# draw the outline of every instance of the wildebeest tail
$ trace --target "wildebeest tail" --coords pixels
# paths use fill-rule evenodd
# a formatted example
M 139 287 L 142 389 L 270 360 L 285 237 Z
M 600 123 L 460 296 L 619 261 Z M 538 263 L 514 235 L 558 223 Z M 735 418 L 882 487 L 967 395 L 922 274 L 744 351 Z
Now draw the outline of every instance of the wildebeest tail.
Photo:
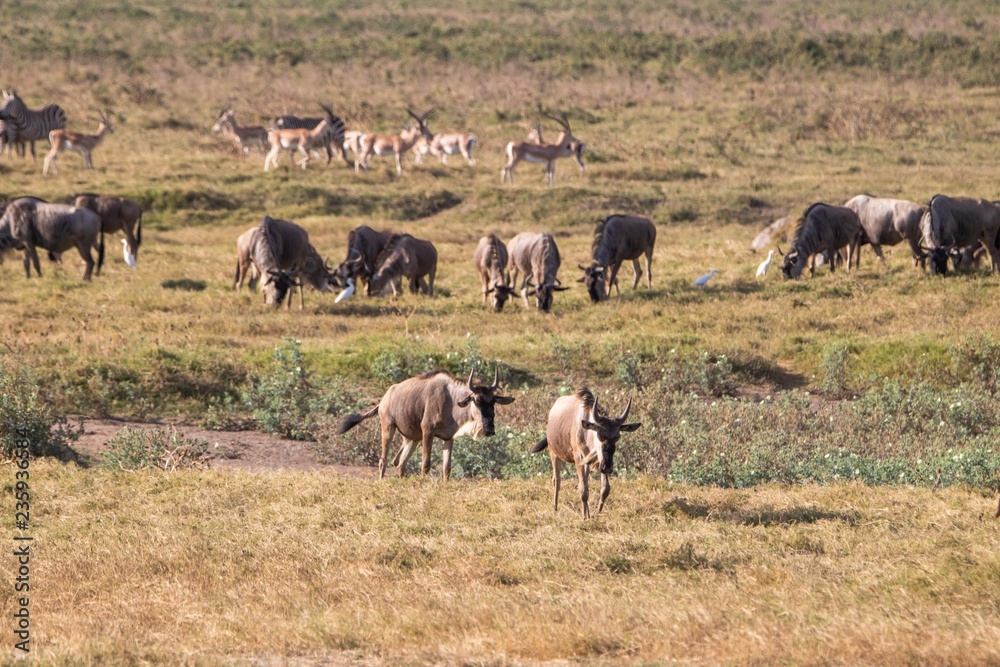
M 533 454 L 538 453 L 544 450 L 548 447 L 548 443 L 547 438 L 543 438 L 531 448 L 530 452 Z
M 138 252 L 138 247 L 142 242 L 142 211 L 140 210 L 139 216 L 137 222 L 135 237 L 136 239 L 136 255 Z
M 378 412 L 379 406 L 376 406 L 366 413 L 357 413 L 346 416 L 341 422 L 337 430 L 337 435 L 342 435 L 365 419 L 375 416 Z
M 104 236 L 103 225 L 102 223 L 100 233 L 100 238 L 98 250 L 97 273 L 99 275 L 104 262 L 105 250 L 105 241 Z

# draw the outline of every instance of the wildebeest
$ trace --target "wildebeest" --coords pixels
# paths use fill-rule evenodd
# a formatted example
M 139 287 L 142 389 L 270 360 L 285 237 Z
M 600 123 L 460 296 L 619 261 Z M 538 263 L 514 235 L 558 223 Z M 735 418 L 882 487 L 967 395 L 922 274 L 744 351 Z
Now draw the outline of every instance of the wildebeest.
M 509 274 L 507 270 L 508 254 L 506 245 L 493 233 L 481 238 L 473 256 L 473 263 L 479 275 L 482 285 L 484 305 L 489 296 L 495 312 L 501 312 L 507 299 L 514 294 L 515 290 L 511 287 Z
M 367 226 L 360 226 L 351 231 L 348 236 L 347 255 L 344 261 L 337 266 L 335 273 L 337 283 L 342 287 L 347 287 L 348 279 L 356 283 L 360 281 L 367 283 L 375 272 L 377 259 L 384 249 L 387 242 L 392 235 L 391 231 L 379 232 Z
M 947 263 L 953 252 L 958 258 L 960 249 L 982 243 L 991 256 L 991 269 L 995 271 L 1000 267 L 1000 255 L 997 248 L 998 236 L 1000 232 L 1000 204 L 982 199 L 948 197 L 943 195 L 935 195 L 931 200 L 920 223 L 930 262 L 931 273 L 945 275 L 947 271 Z
M 637 286 L 642 275 L 638 258 L 645 254 L 646 260 L 647 287 L 651 288 L 651 263 L 656 237 L 656 226 L 646 217 L 627 215 L 612 215 L 596 224 L 592 246 L 592 262 L 590 267 L 578 265 L 584 272 L 584 276 L 577 281 L 584 283 L 593 302 L 597 302 L 607 299 L 612 285 L 620 295 L 617 282 L 617 274 L 624 260 L 631 260 L 634 272 L 633 290 Z
M 303 286 L 300 279 L 305 279 L 315 289 L 321 292 L 333 291 L 329 283 L 330 269 L 309 241 L 308 233 L 300 226 L 292 222 L 265 216 L 258 227 L 252 228 L 240 236 L 237 241 L 237 261 L 233 287 L 234 290 L 242 286 L 247 273 L 253 267 L 250 283 L 251 289 L 255 288 L 258 276 L 266 276 L 262 288 L 265 302 L 276 308 L 283 302 L 290 288 L 300 287 L 300 309 L 304 308 Z M 289 297 L 288 308 L 292 304 Z
M 443 462 L 443 477 L 446 481 L 450 477 L 452 440 L 458 435 L 470 435 L 475 438 L 494 435 L 495 404 L 506 405 L 514 402 L 514 397 L 498 395 L 500 378 L 496 374 L 493 383 L 487 386 L 474 384 L 474 370 L 470 374 L 467 382 L 462 382 L 446 371 L 438 369 L 390 386 L 377 406 L 367 412 L 348 415 L 341 422 L 337 434 L 343 434 L 365 419 L 378 415 L 381 423 L 381 455 L 379 463 L 379 479 L 384 478 L 387 465 L 388 448 L 398 430 L 404 442 L 392 461 L 400 476 L 405 475 L 405 466 L 419 441 L 422 445 L 422 474 L 429 474 L 432 439 L 436 437 L 444 441 Z
M 532 447 L 531 452 L 536 453 L 548 448 L 553 467 L 554 509 L 558 511 L 558 502 L 562 463 L 566 462 L 575 466 L 578 476 L 582 515 L 584 519 L 590 518 L 589 501 L 589 468 L 600 471 L 602 485 L 597 514 L 601 512 L 606 499 L 610 492 L 609 476 L 613 471 L 613 459 L 621 432 L 636 431 L 642 423 L 625 423 L 631 408 L 630 398 L 623 413 L 618 418 L 612 418 L 599 408 L 597 399 L 585 386 L 572 395 L 559 397 L 549 412 L 545 438 Z
M 437 265 L 437 250 L 431 242 L 415 238 L 408 234 L 396 234 L 391 236 L 376 262 L 375 274 L 369 280 L 366 291 L 369 296 L 380 294 L 386 287 L 390 287 L 395 296 L 402 278 L 408 278 L 411 293 L 416 294 L 422 289 L 429 296 L 433 297 L 433 288 Z
M 521 232 L 508 242 L 509 264 L 512 277 L 511 284 L 516 288 L 519 271 L 525 274 L 520 290 L 525 306 L 529 307 L 528 296 L 535 294 L 537 309 L 550 313 L 554 292 L 570 289 L 560 285 L 557 274 L 561 261 L 558 248 L 552 235 L 547 232 L 539 233 Z M 529 287 L 533 288 L 533 292 L 528 292 Z
M 39 277 L 41 273 L 36 247 L 41 247 L 56 255 L 76 246 L 85 263 L 84 280 L 91 280 L 95 263 L 91 254 L 91 247 L 98 249 L 97 270 L 103 265 L 105 247 L 101 221 L 97 214 L 87 209 L 61 204 L 52 204 L 30 197 L 22 197 L 11 202 L 0 219 L 0 252 L 12 248 L 23 249 L 25 274 L 30 279 L 30 265 L 33 264 Z
M 884 265 L 885 261 L 881 245 L 895 245 L 904 241 L 909 244 L 915 267 L 925 256 L 920 246 L 922 237 L 920 222 L 924 212 L 923 207 L 910 201 L 887 198 L 880 198 L 862 194 L 847 201 L 844 206 L 855 211 L 865 232 L 865 236 L 878 258 Z M 854 258 L 856 265 L 859 259 L 859 255 Z
M 111 234 L 120 230 L 124 232 L 131 254 L 137 257 L 139 247 L 142 241 L 142 208 L 140 204 L 130 199 L 118 196 L 100 195 L 89 193 L 75 194 L 74 201 L 74 206 L 90 209 L 101 218 L 103 234 Z
M 829 205 L 822 203 L 815 203 L 806 209 L 796 228 L 791 250 L 784 257 L 782 272 L 786 279 L 797 279 L 808 264 L 812 255 L 825 252 L 834 254 L 842 248 L 848 247 L 847 270 L 851 268 L 851 257 L 865 234 L 857 214 L 850 208 Z M 831 271 L 835 270 L 835 261 L 830 261 Z M 810 276 L 814 270 L 810 265 Z

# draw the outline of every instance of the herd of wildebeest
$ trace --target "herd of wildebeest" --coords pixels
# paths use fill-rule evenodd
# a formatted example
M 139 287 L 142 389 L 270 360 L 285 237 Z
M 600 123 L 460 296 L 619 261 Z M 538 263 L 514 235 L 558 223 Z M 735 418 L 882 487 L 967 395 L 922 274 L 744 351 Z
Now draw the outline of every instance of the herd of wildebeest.
M 992 270 L 1000 269 L 1000 202 L 935 195 L 925 207 L 908 201 L 860 195 L 837 207 L 819 202 L 808 207 L 799 219 L 781 266 L 785 279 L 797 279 L 808 266 L 812 275 L 817 263 L 857 265 L 861 246 L 868 243 L 884 263 L 881 246 L 908 243 L 915 266 L 929 267 L 932 274 L 947 274 L 949 259 L 956 269 L 977 265 L 988 253 Z M 305 284 L 323 294 L 341 289 L 338 303 L 362 288 L 367 296 L 400 293 L 405 278 L 411 292 L 433 296 L 438 253 L 433 243 L 409 234 L 358 227 L 348 233 L 346 257 L 336 268 L 330 265 L 311 243 L 307 231 L 292 221 L 266 217 L 238 237 L 233 289 L 260 286 L 265 304 L 275 307 L 293 301 L 288 292 L 298 288 L 301 309 Z M 501 395 L 498 375 L 489 386 L 476 383 L 474 369 L 465 382 L 439 369 L 390 386 L 375 408 L 343 418 L 338 432 L 344 433 L 369 417 L 380 416 L 382 446 L 378 476 L 386 474 L 388 450 L 398 430 L 403 441 L 392 462 L 401 476 L 419 441 L 422 446 L 422 472 L 429 473 L 433 438 L 444 441 L 443 478 L 450 477 L 452 441 L 459 435 L 493 436 L 496 405 L 510 404 L 515 398 Z M 104 236 L 122 230 L 125 261 L 135 268 L 141 237 L 142 206 L 128 198 L 82 193 L 71 198 L 72 204 L 50 203 L 35 197 L 19 197 L 7 203 L 0 219 L 0 251 L 22 249 L 27 277 L 32 264 L 41 276 L 37 249 L 46 250 L 53 261 L 75 246 L 85 262 L 84 280 L 90 280 L 96 266 L 91 251 L 97 250 L 97 274 L 104 262 Z M 432 135 L 425 124 L 429 112 L 419 115 L 407 110 L 419 125 L 394 137 L 348 132 L 327 106 L 325 119 L 302 119 L 290 115 L 275 120 L 273 129 L 239 127 L 227 106 L 214 127 L 232 139 L 243 154 L 253 145 L 270 145 L 264 169 L 275 163 L 281 150 L 298 151 L 304 169 L 313 149 L 325 146 L 329 163 L 332 146 L 356 152 L 355 169 L 366 168 L 371 155 L 394 155 L 399 172 L 401 153 L 413 149 L 418 158 L 429 151 L 444 161 L 448 155 L 461 153 L 472 167 L 475 136 L 458 134 Z M 590 390 L 586 388 L 558 399 L 549 412 L 546 436 L 531 449 L 533 453 L 549 449 L 557 508 L 562 462 L 573 465 L 578 473 L 582 515 L 589 517 L 588 474 L 594 468 L 601 474 L 600 512 L 610 491 L 609 477 L 619 436 L 642 426 L 628 421 L 631 399 L 618 417 L 610 416 Z M 480 279 L 482 300 L 500 313 L 508 299 L 520 294 L 526 308 L 532 295 L 538 310 L 550 313 L 556 293 L 567 289 L 558 276 L 562 258 L 552 233 L 523 231 L 504 243 L 494 232 L 482 236 L 471 258 Z M 596 223 L 589 261 L 578 265 L 582 282 L 594 304 L 609 298 L 612 290 L 618 291 L 618 271 L 625 261 L 632 262 L 635 290 L 643 274 L 639 260 L 645 258 L 646 287 L 651 289 L 651 266 L 657 232 L 654 222 L 640 215 L 613 214 Z M 528 142 L 509 142 L 502 180 L 513 181 L 513 167 L 521 160 L 546 163 L 546 179 L 552 183 L 556 158 L 574 157 L 582 169 L 583 144 L 572 137 L 567 119 L 550 116 L 564 127 L 556 144 L 544 144 L 538 124 Z M 31 119 L 4 113 L 12 98 L 5 92 L 6 103 L 0 111 L 0 141 L 26 141 Z M 758 268 L 758 277 L 766 274 L 772 255 Z M 703 287 L 717 270 L 694 282 Z

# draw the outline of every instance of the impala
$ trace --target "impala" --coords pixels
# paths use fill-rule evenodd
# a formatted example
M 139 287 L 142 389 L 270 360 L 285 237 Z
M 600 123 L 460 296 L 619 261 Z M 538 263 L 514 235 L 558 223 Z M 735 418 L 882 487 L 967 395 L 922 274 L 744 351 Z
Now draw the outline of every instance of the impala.
M 330 106 L 320 105 L 326 113 L 325 118 L 311 130 L 302 128 L 296 129 L 269 129 L 267 136 L 270 147 L 270 151 L 265 159 L 265 173 L 271 165 L 277 166 L 277 159 L 282 149 L 293 153 L 297 150 L 303 156 L 301 160 L 295 164 L 305 170 L 310 157 L 310 149 L 319 144 L 325 137 L 327 128 L 335 117 Z
M 101 117 L 97 133 L 93 135 L 88 135 L 61 129 L 52 130 L 49 134 L 49 140 L 51 144 L 51 149 L 45 157 L 43 164 L 43 175 L 47 175 L 50 167 L 57 173 L 55 161 L 62 151 L 67 150 L 81 153 L 84 161 L 84 169 L 92 169 L 91 153 L 101 142 L 106 134 L 113 132 L 109 115 L 105 112 Z
M 431 142 L 433 138 L 424 121 L 432 113 L 433 109 L 419 116 L 407 107 L 407 113 L 417 121 L 418 126 L 404 129 L 397 135 L 392 136 L 384 135 L 366 135 L 362 141 L 362 151 L 355 160 L 355 170 L 358 174 L 361 168 L 367 170 L 370 159 L 373 154 L 384 156 L 395 155 L 397 175 L 401 175 L 401 156 L 412 148 L 419 138 L 423 137 L 426 141 Z
M 429 153 L 439 158 L 441 164 L 447 164 L 447 156 L 461 154 L 466 160 L 470 167 L 476 167 L 476 161 L 472 154 L 477 142 L 477 138 L 471 134 L 456 132 L 435 134 L 430 141 L 421 136 L 413 148 L 415 155 L 415 163 L 420 164 L 424 155 Z
M 584 165 L 582 156 L 585 144 L 573 138 L 568 120 L 564 113 L 560 119 L 546 113 L 544 115 L 560 124 L 563 130 L 559 135 L 555 143 L 544 143 L 540 141 L 540 128 L 535 127 L 535 133 L 539 138 L 539 143 L 523 142 L 519 141 L 508 143 L 505 150 L 508 160 L 501 172 L 501 183 L 508 181 L 513 185 L 513 170 L 522 159 L 531 162 L 546 162 L 546 180 L 548 185 L 553 185 L 555 176 L 555 159 L 572 156 L 580 167 L 581 179 L 584 173 Z
M 235 120 L 235 113 L 228 104 L 220 113 L 216 122 L 212 128 L 212 132 L 220 132 L 228 139 L 234 143 L 241 155 L 248 155 L 250 146 L 254 146 L 260 153 L 264 153 L 268 132 L 263 126 L 239 126 Z

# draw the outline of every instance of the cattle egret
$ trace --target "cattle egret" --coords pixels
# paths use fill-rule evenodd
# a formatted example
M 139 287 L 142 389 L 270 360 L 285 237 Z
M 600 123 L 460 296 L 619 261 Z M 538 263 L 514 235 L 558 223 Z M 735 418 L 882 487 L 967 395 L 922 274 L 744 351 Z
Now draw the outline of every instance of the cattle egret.
M 134 269 L 138 268 L 137 267 L 137 261 L 134 255 L 129 251 L 128 243 L 126 239 L 121 239 L 123 246 L 123 253 L 124 259 L 127 265 Z
M 716 269 L 712 269 L 709 273 L 701 276 L 694 281 L 693 285 L 700 287 L 705 287 L 711 278 L 715 276 L 719 271 Z
M 347 283 L 347 287 L 335 298 L 335 303 L 339 303 L 349 298 L 354 294 L 355 288 L 354 282 L 355 281 L 348 279 Z
M 756 273 L 756 277 L 760 278 L 765 276 L 768 270 L 774 254 L 774 250 L 770 250 L 768 256 L 759 266 Z

